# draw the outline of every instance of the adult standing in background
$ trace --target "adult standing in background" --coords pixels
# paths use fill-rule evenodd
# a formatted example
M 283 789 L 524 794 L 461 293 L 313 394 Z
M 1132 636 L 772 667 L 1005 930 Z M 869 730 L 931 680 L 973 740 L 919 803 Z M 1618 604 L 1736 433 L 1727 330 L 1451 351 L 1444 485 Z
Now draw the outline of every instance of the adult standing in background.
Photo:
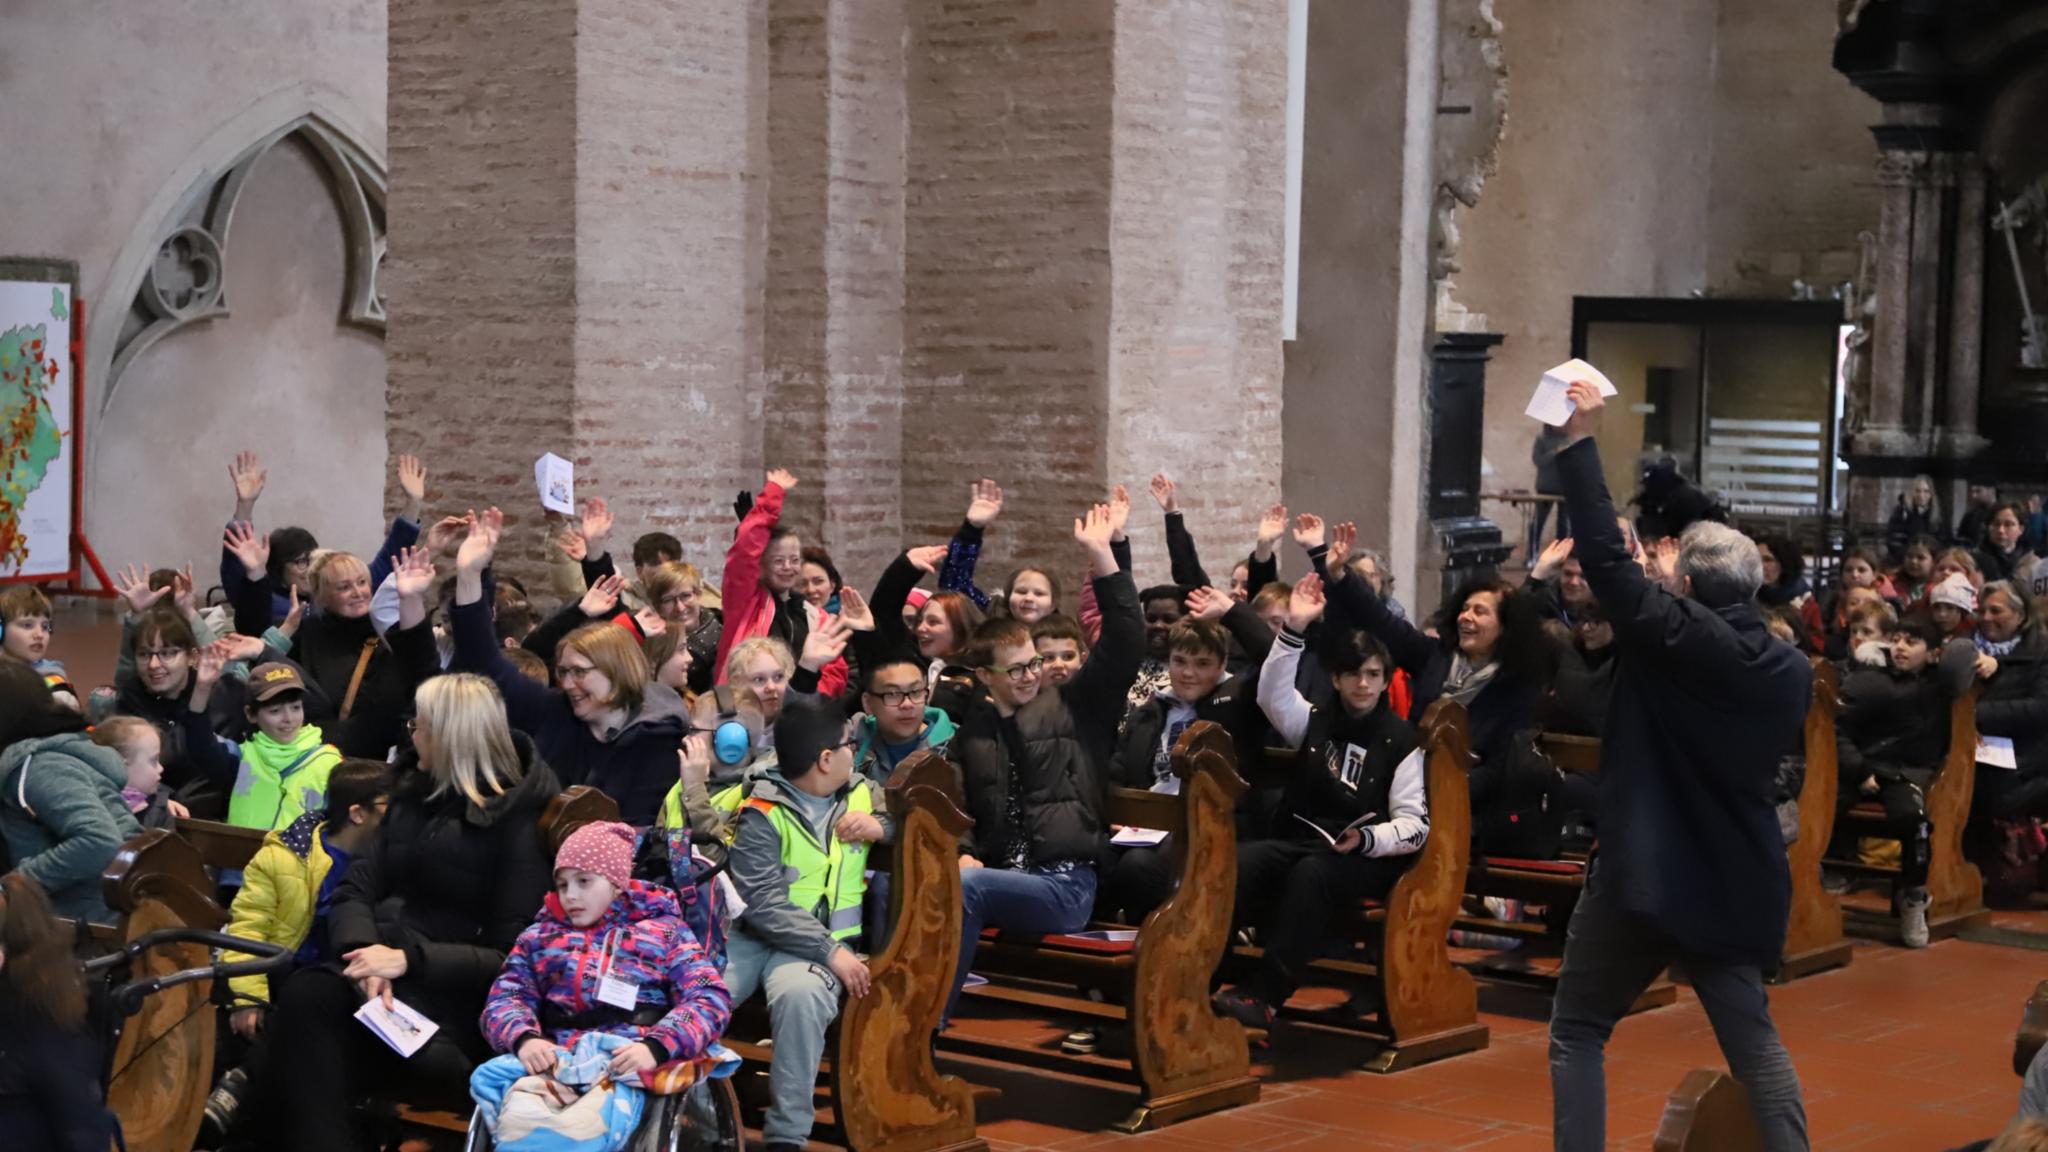
M 1801 737 L 1811 685 L 1810 667 L 1798 650 L 1771 637 L 1755 600 L 1764 572 L 1758 546 L 1728 526 L 1703 520 L 1655 543 L 1647 572 L 1629 552 L 1616 522 L 1593 437 L 1604 402 L 1595 387 L 1578 381 L 1569 390 L 1577 409 L 1564 428 L 1568 445 L 1556 458 L 1576 532 L 1574 551 L 1613 628 L 1619 663 L 1601 747 L 1599 806 L 1601 843 L 1571 921 L 1550 1030 L 1555 1146 L 1561 1152 L 1594 1152 L 1605 1147 L 1604 1047 L 1627 1008 L 1668 965 L 1682 965 L 1696 990 L 1736 1079 L 1744 1084 L 1765 1146 L 1773 1152 L 1801 1152 L 1810 1146 L 1798 1078 L 1771 1019 L 1763 978 L 1782 952 L 1790 900 L 1790 876 L 1775 807 L 1777 765 Z
M 1560 496 L 1564 494 L 1556 461 L 1557 454 L 1569 443 L 1563 429 L 1544 425 L 1532 444 L 1531 459 L 1535 469 L 1536 491 L 1539 496 Z M 1552 509 L 1552 501 L 1537 501 L 1530 512 L 1525 566 L 1534 567 L 1541 552 L 1545 527 Z M 1556 536 L 1561 539 L 1571 536 L 1569 508 L 1559 503 Z

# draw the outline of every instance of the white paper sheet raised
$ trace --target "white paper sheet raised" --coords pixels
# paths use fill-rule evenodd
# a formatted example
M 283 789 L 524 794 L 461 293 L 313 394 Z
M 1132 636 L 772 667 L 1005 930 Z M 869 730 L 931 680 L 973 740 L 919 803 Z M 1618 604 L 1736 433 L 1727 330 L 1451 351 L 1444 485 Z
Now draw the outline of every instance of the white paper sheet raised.
M 438 1025 L 395 997 L 391 1009 L 386 1009 L 381 997 L 372 997 L 355 1013 L 355 1017 L 401 1056 L 408 1058 L 424 1046 L 438 1030 Z
M 545 453 L 536 461 L 534 470 L 537 488 L 544 508 L 566 515 L 574 515 L 576 510 L 574 494 L 574 463 L 551 453 Z
M 1566 392 L 1573 381 L 1583 379 L 1594 383 L 1603 397 L 1615 396 L 1619 392 L 1603 373 L 1584 360 L 1574 358 L 1545 372 L 1526 410 L 1528 416 L 1553 426 L 1563 426 L 1576 409 Z

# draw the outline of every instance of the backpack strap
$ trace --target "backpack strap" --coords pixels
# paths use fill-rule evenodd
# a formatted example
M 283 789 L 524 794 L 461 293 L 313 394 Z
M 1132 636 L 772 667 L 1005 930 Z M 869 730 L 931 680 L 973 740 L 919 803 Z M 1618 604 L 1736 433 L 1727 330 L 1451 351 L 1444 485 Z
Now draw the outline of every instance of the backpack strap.
M 365 640 L 340 708 L 339 718 L 344 721 L 349 719 L 371 659 L 381 639 L 374 636 Z

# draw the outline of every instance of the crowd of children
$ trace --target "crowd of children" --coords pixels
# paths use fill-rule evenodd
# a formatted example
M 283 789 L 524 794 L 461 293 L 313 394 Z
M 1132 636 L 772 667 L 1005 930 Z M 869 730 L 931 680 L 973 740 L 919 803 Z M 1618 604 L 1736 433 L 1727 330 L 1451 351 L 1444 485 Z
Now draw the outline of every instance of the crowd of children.
M 1408 620 L 1378 554 L 1359 548 L 1354 526 L 1272 508 L 1221 589 L 1209 578 L 1168 477 L 1153 477 L 1173 579 L 1141 589 L 1131 573 L 1128 490 L 1079 511 L 1072 567 L 1025 565 L 985 592 L 975 570 L 1006 496 L 979 480 L 952 540 L 904 549 L 865 595 L 782 517 L 795 476 L 777 469 L 742 509 L 716 590 L 670 534 L 635 541 L 628 580 L 610 558 L 611 510 L 595 499 L 551 536 L 552 613 L 495 566 L 504 528 L 497 509 L 422 521 L 427 471 L 409 456 L 398 467 L 407 506 L 372 559 L 322 548 L 306 529 L 254 527 L 265 471 L 249 453 L 230 466 L 237 503 L 222 540 L 222 609 L 203 604 L 190 570 L 124 571 L 121 655 L 111 689 L 82 694 L 52 657 L 49 601 L 31 587 L 0 589 L 0 823 L 13 885 L 31 881 L 59 916 L 106 920 L 97 878 L 119 845 L 145 829 L 210 818 L 266 832 L 232 904 L 230 933 L 293 951 L 287 975 L 236 980 L 224 1025 L 234 1047 L 208 1117 L 222 1145 L 349 1149 L 362 1099 L 475 1070 L 477 1098 L 502 1133 L 564 1123 L 591 1066 L 631 1086 L 711 1056 L 735 1006 L 764 997 L 773 1038 L 768 1146 L 799 1148 L 813 1129 L 812 1080 L 842 998 L 866 994 L 888 897 L 867 875 L 869 846 L 894 836 L 879 787 L 905 758 L 927 748 L 956 764 L 971 829 L 960 844 L 964 928 L 950 1020 L 984 928 L 1069 933 L 1097 918 L 1135 924 L 1171 894 L 1170 845 L 1112 846 L 1104 814 L 1108 786 L 1171 790 L 1174 742 L 1197 720 L 1222 724 L 1246 759 L 1281 746 L 1300 750 L 1278 796 L 1248 798 L 1239 813 L 1238 920 L 1264 947 L 1255 975 L 1217 995 L 1218 1011 L 1265 1028 L 1360 897 L 1384 895 L 1431 831 L 1415 722 L 1437 698 L 1458 700 L 1471 718 L 1475 836 L 1487 849 L 1534 856 L 1593 828 L 1591 799 L 1533 752 L 1539 727 L 1600 734 L 1613 684 L 1613 630 L 1564 539 L 1538 550 L 1525 584 L 1489 579 L 1459 589 L 1428 628 Z M 2018 768 L 1981 777 L 1971 843 L 2009 857 L 2048 802 L 2048 647 L 2034 610 L 2041 517 L 1991 499 L 1972 511 L 1981 536 L 1950 538 L 1916 486 L 1879 551 L 1849 551 L 1833 588 L 1813 589 L 1797 545 L 1766 537 L 1764 602 L 1791 643 L 1844 664 L 1840 759 L 1843 802 L 1878 801 L 1902 850 L 1901 914 L 1908 943 L 1925 942 L 1926 784 L 1948 741 L 1948 701 L 1980 681 L 1979 729 L 2013 741 Z M 617 801 L 623 822 L 582 827 L 547 861 L 533 830 L 546 801 L 568 784 L 589 784 Z M 1648 570 L 1671 566 L 1669 543 L 1710 501 L 1650 500 L 1627 543 Z M 366 1001 L 401 1002 L 439 1027 L 408 1061 L 351 1018 Z M 694 840 L 729 869 L 729 907 L 687 877 Z M 1292 536 L 1303 574 L 1283 582 L 1277 545 Z

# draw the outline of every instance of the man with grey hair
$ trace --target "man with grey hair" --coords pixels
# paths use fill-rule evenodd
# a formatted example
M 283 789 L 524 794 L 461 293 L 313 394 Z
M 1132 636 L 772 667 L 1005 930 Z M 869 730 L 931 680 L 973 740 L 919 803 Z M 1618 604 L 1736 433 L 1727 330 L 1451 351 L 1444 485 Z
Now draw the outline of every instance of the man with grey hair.
M 1770 636 L 1754 598 L 1763 578 L 1757 545 L 1725 524 L 1695 523 L 1677 540 L 1646 541 L 1648 563 L 1632 558 L 1617 523 L 1593 437 L 1604 404 L 1596 387 L 1580 381 L 1569 389 L 1575 406 L 1557 462 L 1576 534 L 1574 553 L 1614 629 L 1618 668 L 1600 749 L 1599 850 L 1571 920 L 1550 1031 L 1555 1147 L 1563 1152 L 1605 1148 L 1604 1048 L 1617 1021 L 1666 966 L 1681 965 L 1696 990 L 1734 1075 L 1745 1086 L 1765 1147 L 1778 1152 L 1809 1148 L 1798 1078 L 1771 1019 L 1763 978 L 1779 964 L 1790 909 L 1790 872 L 1774 805 L 1779 760 L 1799 746 L 1811 688 L 1811 670 L 1800 652 Z

